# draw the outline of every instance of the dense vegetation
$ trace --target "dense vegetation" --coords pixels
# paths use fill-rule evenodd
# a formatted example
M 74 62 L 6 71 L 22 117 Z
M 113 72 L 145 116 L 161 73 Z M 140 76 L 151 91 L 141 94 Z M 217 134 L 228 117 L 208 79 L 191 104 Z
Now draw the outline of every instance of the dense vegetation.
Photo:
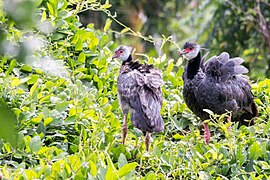
M 252 87 L 259 110 L 259 115 L 254 126 L 237 128 L 237 124 L 223 124 L 223 116 L 211 115 L 210 124 L 212 136 L 209 146 L 205 144 L 200 128 L 201 122 L 186 106 L 182 97 L 182 79 L 183 67 L 181 58 L 172 59 L 169 54 L 173 57 L 178 47 L 173 38 L 161 37 L 156 38 L 147 37 L 136 31 L 121 25 L 121 20 L 110 13 L 111 4 L 107 1 L 102 3 L 94 1 L 63 0 L 15 1 L 17 0 L 0 2 L 1 7 L 0 14 L 1 21 L 0 26 L 0 137 L 0 179 L 130 179 L 266 179 L 270 179 L 270 122 L 268 121 L 270 113 L 270 80 L 266 79 L 253 82 Z M 120 61 L 111 59 L 114 49 L 121 43 L 128 43 L 134 36 L 149 43 L 161 44 L 156 49 L 150 48 L 148 53 L 135 55 L 144 61 L 150 63 L 163 70 L 165 84 L 163 88 L 164 100 L 162 115 L 165 122 L 165 133 L 154 134 L 150 152 L 146 152 L 141 131 L 132 127 L 130 121 L 126 145 L 121 145 L 121 127 L 122 117 L 117 96 L 116 81 L 120 65 Z M 99 11 L 106 17 L 101 25 L 89 24 L 83 27 L 79 20 L 78 13 L 88 10 Z M 116 23 L 120 28 L 119 32 L 114 32 L 110 26 Z M 208 4 L 209 8 L 222 7 L 222 3 L 212 7 Z M 172 6 L 161 4 L 166 9 Z M 263 44 L 263 50 L 268 48 Z M 268 53 L 264 52 L 261 58 Z M 191 14 L 187 19 L 194 16 Z

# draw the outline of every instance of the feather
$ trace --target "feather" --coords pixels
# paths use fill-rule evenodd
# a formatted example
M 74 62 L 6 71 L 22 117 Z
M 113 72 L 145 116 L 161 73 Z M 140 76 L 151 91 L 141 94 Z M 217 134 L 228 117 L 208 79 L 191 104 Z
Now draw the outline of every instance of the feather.
M 207 52 L 202 58 L 200 66 L 202 69 L 204 66 L 204 62 L 210 52 Z
M 238 66 L 234 67 L 234 73 L 237 74 L 245 74 L 249 72 L 249 70 L 243 66 Z
M 230 56 L 229 55 L 227 52 L 222 52 L 219 56 L 220 62 L 225 63 L 228 61 Z
M 188 69 L 192 63 L 195 65 L 194 60 L 189 60 L 189 65 L 185 67 L 183 75 L 184 85 L 184 89 L 183 93 L 185 101 L 188 107 L 198 116 L 203 120 L 208 119 L 209 115 L 202 110 L 207 108 L 217 114 L 223 114 L 230 110 L 233 114 L 233 118 L 238 119 L 243 125 L 244 117 L 249 117 L 250 119 L 256 115 L 256 108 L 253 107 L 253 96 L 251 92 L 251 88 L 246 77 L 242 74 L 248 73 L 248 69 L 241 64 L 245 61 L 243 59 L 238 57 L 229 59 L 231 58 L 227 52 L 223 52 L 218 56 L 214 56 L 212 57 L 202 65 L 200 63 L 200 68 L 203 70 L 198 70 L 193 78 L 188 78 Z M 197 58 L 201 56 L 195 57 Z
M 161 87 L 164 83 L 162 78 L 162 74 L 160 70 L 155 69 L 153 65 L 140 64 L 136 62 L 131 61 L 131 62 L 123 64 L 121 68 L 120 73 L 118 80 L 118 91 L 120 99 L 121 106 L 124 113 L 131 111 L 131 120 L 133 125 L 143 131 L 152 132 L 159 132 L 164 130 L 164 123 L 160 114 L 160 112 L 162 105 L 162 96 Z

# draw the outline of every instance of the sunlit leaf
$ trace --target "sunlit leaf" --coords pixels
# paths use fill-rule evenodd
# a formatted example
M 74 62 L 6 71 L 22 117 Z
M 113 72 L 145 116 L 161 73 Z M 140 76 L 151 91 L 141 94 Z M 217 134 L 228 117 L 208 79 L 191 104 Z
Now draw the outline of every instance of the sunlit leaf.
M 35 91 L 39 83 L 37 81 L 30 89 L 30 95 L 33 96 L 33 94 Z
M 260 146 L 258 143 L 259 142 L 255 142 L 250 146 L 249 151 L 250 152 L 249 155 L 250 158 L 255 160 L 259 158 L 258 157 L 262 156 L 261 155 L 261 151 Z
M 34 171 L 30 169 L 28 169 L 25 171 L 27 178 L 32 179 L 38 178 L 37 177 L 37 173 Z
M 91 41 L 88 46 L 90 50 L 93 50 L 95 46 L 96 47 L 99 43 L 99 42 L 98 38 L 94 36 L 92 39 L 91 37 Z
M 145 178 L 145 180 L 155 180 L 157 178 L 155 174 L 156 173 L 150 172 L 148 172 Z
M 49 117 L 45 119 L 44 122 L 45 127 L 46 126 L 52 122 L 53 120 L 53 118 Z
M 85 54 L 82 52 L 81 52 L 78 57 L 78 62 L 80 62 L 84 63 L 86 59 L 86 58 Z
M 118 174 L 120 178 L 126 175 L 136 168 L 138 165 L 138 163 L 136 162 L 132 162 L 134 163 L 130 163 L 125 165 L 120 168 Z
M 20 83 L 20 79 L 18 78 L 14 78 L 11 83 L 11 86 L 14 87 L 19 85 Z
M 54 16 L 54 10 L 53 6 L 49 3 L 47 1 L 47 6 L 50 13 L 50 14 Z
M 129 31 L 131 29 L 127 27 L 123 29 L 119 32 L 122 34 L 124 34 L 124 33 Z
M 105 33 L 110 27 L 112 22 L 112 20 L 111 19 L 107 19 L 105 23 L 104 29 L 103 29 Z
M 90 160 L 89 163 L 91 171 L 91 173 L 95 178 L 97 175 L 97 168 L 94 162 Z

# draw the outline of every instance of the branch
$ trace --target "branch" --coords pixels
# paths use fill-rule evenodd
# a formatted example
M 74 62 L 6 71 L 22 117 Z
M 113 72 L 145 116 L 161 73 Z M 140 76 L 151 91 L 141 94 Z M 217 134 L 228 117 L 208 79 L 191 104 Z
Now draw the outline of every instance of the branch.
M 263 15 L 262 14 L 260 7 L 260 2 L 261 2 L 260 0 L 256 0 L 256 5 L 255 9 L 258 21 L 259 29 L 259 30 L 266 41 L 266 42 L 268 46 L 268 54 L 270 54 L 270 33 L 269 35 L 270 29 L 269 31 L 269 26 L 266 21 Z
M 95 11 L 99 11 L 103 12 L 115 22 L 121 26 L 122 26 L 125 31 L 126 28 L 126 31 L 122 33 L 121 32 L 113 31 L 111 32 L 118 34 L 128 34 L 133 36 L 138 37 L 153 44 L 154 45 L 156 45 L 156 43 L 162 41 L 162 45 L 160 48 L 161 50 L 165 43 L 169 42 L 173 44 L 177 47 L 178 50 L 182 50 L 181 49 L 175 41 L 173 41 L 171 36 L 167 37 L 158 38 L 154 38 L 151 36 L 147 36 L 149 37 L 143 36 L 140 32 L 136 32 L 132 29 L 121 22 L 116 18 L 117 16 L 116 12 L 113 16 L 111 13 L 108 9 L 102 8 L 102 4 L 98 3 L 96 3 L 92 6 L 86 3 L 87 4 L 80 4 L 82 5 L 79 9 L 81 10 L 76 12 L 76 13 L 80 13 L 88 10 Z M 85 8 L 81 7 L 84 6 L 85 6 Z

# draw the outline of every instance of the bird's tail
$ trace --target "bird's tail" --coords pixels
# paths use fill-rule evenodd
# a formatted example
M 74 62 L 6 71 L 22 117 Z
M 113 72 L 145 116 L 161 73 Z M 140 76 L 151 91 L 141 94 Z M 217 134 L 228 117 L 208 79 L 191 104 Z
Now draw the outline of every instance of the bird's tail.
M 162 132 L 164 129 L 164 123 L 162 118 L 160 114 L 154 119 L 153 120 L 149 120 L 145 114 L 141 110 L 140 112 L 136 111 L 132 111 L 131 116 L 132 125 L 141 130 L 141 131 L 152 132 Z

